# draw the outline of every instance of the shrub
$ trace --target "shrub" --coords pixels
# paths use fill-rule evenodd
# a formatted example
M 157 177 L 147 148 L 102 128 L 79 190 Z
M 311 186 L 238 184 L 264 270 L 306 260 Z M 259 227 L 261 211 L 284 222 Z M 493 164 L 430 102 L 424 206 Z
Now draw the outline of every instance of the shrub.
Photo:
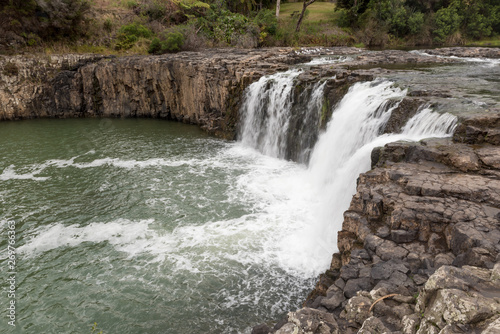
M 437 43 L 444 43 L 446 38 L 453 33 L 457 31 L 463 18 L 458 14 L 456 7 L 451 6 L 449 7 L 440 9 L 436 12 L 435 17 L 435 24 L 436 28 L 434 31 L 434 41 Z
M 424 24 L 424 14 L 420 12 L 416 12 L 412 14 L 411 14 L 408 19 L 408 30 L 409 34 L 414 35 L 420 33 Z
M 148 49 L 148 53 L 153 54 L 160 54 L 162 49 L 162 47 L 161 42 L 159 38 L 155 37 L 152 41 Z
M 278 27 L 278 24 L 277 19 L 274 12 L 270 10 L 266 9 L 259 11 L 253 20 L 254 23 L 259 26 L 261 32 L 265 32 L 269 34 L 270 35 L 275 35 Z
M 138 23 L 133 23 L 131 24 L 122 26 L 120 29 L 117 37 L 118 41 L 116 45 L 116 49 L 120 50 L 121 49 L 130 49 L 141 37 L 146 38 L 150 38 L 153 34 L 151 30 L 142 25 Z
M 344 27 L 345 28 L 350 27 L 354 25 L 354 17 L 350 11 L 342 8 L 338 10 L 339 14 L 338 18 L 338 22 L 337 22 L 340 27 Z
M 405 7 L 401 6 L 393 9 L 392 14 L 388 20 L 390 27 L 390 32 L 397 36 L 403 36 L 407 34 L 408 30 L 408 24 L 407 26 L 408 18 L 408 13 Z
M 180 51 L 184 42 L 184 35 L 179 32 L 169 32 L 163 35 L 163 41 L 158 38 L 154 38 L 151 43 L 148 49 L 148 53 L 153 54 L 161 54 L 169 52 L 176 52 Z
M 167 33 L 165 37 L 165 41 L 162 45 L 162 49 L 168 52 L 176 52 L 181 50 L 182 45 L 184 41 L 184 36 L 179 32 L 169 32 L 171 33 Z

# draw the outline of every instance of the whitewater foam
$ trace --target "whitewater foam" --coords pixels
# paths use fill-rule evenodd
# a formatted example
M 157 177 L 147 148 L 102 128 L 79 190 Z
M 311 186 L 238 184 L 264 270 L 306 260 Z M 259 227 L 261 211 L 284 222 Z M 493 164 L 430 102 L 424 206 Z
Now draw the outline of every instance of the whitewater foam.
M 439 55 L 435 55 L 420 51 L 416 50 L 413 50 L 409 52 L 418 55 L 435 57 L 445 59 L 453 59 L 469 63 L 475 63 L 488 67 L 492 67 L 500 65 L 500 59 L 486 58 L 469 57 L 447 56 Z
M 456 123 L 456 116 L 435 113 L 429 108 L 424 108 L 408 121 L 401 134 L 380 135 L 393 110 L 397 107 L 407 91 L 394 86 L 392 82 L 379 80 L 373 82 L 358 83 L 352 86 L 333 112 L 332 119 L 314 147 L 308 169 L 294 175 L 286 182 L 297 186 L 283 189 L 281 194 L 287 194 L 275 201 L 265 191 L 280 188 L 262 174 L 254 178 L 265 181 L 259 184 L 243 178 L 243 184 L 257 186 L 254 190 L 247 187 L 246 191 L 274 204 L 259 208 L 267 211 L 270 224 L 284 218 L 290 223 L 280 225 L 279 237 L 266 246 L 265 250 L 270 258 L 275 258 L 281 267 L 311 275 L 315 275 L 327 268 L 332 254 L 336 249 L 336 236 L 342 225 L 343 213 L 348 207 L 352 196 L 355 192 L 356 180 L 359 174 L 370 169 L 370 155 L 373 148 L 398 140 L 418 140 L 428 137 L 450 136 Z M 270 151 L 246 139 L 245 135 L 254 136 L 260 129 L 251 128 L 258 126 L 259 121 L 253 121 L 245 130 L 241 139 L 242 144 L 251 145 L 265 154 Z M 285 116 L 289 113 L 285 104 L 281 111 Z M 274 132 L 267 135 L 282 136 L 282 132 Z M 271 91 L 275 87 L 266 87 Z M 250 173 L 248 177 L 255 177 Z M 278 131 L 287 131 L 282 128 Z

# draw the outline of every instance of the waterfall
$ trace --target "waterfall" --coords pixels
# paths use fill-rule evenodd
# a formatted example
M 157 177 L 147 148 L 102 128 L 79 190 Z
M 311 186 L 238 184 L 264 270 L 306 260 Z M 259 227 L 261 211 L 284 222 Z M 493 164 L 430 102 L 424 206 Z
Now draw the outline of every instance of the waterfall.
M 238 136 L 243 144 L 256 149 L 266 155 L 283 159 L 290 159 L 301 162 L 306 162 L 318 136 L 320 115 L 322 109 L 323 93 L 326 81 L 318 82 L 308 89 L 304 89 L 299 95 L 295 97 L 295 80 L 302 70 L 295 69 L 263 77 L 248 87 L 241 110 L 241 123 Z
M 243 144 L 257 149 L 266 155 L 280 158 L 284 158 L 286 143 L 286 135 L 290 118 L 290 113 L 292 101 L 293 80 L 303 71 L 294 69 L 289 71 L 263 77 L 258 81 L 248 87 L 243 106 L 242 123 L 239 136 Z
M 310 227 L 305 237 L 309 242 L 308 247 L 316 247 L 315 253 L 318 257 L 324 254 L 324 262 L 326 266 L 332 253 L 337 251 L 337 232 L 341 230 L 344 211 L 348 209 L 352 197 L 356 191 L 356 178 L 362 173 L 370 169 L 371 161 L 371 152 L 374 148 L 392 142 L 402 140 L 416 141 L 430 137 L 446 137 L 451 135 L 456 125 L 456 117 L 447 113 L 441 114 L 434 112 L 429 108 L 424 108 L 411 118 L 403 128 L 400 134 L 381 134 L 386 122 L 397 105 L 388 103 L 390 100 L 401 99 L 406 95 L 406 91 L 395 87 L 388 80 L 354 84 L 335 110 L 325 133 L 321 135 L 314 149 L 309 168 L 310 175 L 322 200 L 315 222 L 316 226 Z
M 359 174 L 370 169 L 371 151 L 376 147 L 400 140 L 416 141 L 429 137 L 445 137 L 451 135 L 456 125 L 456 117 L 449 114 L 434 113 L 430 108 L 424 108 L 410 119 L 399 134 L 382 134 L 385 125 L 389 119 L 392 112 L 406 95 L 406 90 L 395 87 L 393 82 L 381 80 L 371 82 L 357 83 L 351 87 L 335 109 L 325 131 L 319 137 L 312 152 L 307 170 L 303 179 L 297 182 L 309 183 L 314 190 L 317 206 L 312 213 L 315 217 L 301 228 L 294 231 L 282 241 L 281 246 L 288 259 L 293 258 L 297 265 L 302 267 L 306 265 L 319 272 L 328 266 L 332 253 L 337 251 L 336 242 L 337 232 L 341 230 L 344 211 L 348 209 L 352 197 L 356 190 L 356 180 Z M 272 150 L 266 146 L 270 143 L 285 143 L 283 132 L 289 132 L 287 117 L 291 117 L 290 97 L 282 97 L 286 87 L 289 95 L 293 78 L 297 76 L 297 72 L 290 71 L 279 75 L 267 77 L 250 87 L 242 113 L 247 113 L 241 139 L 243 144 L 248 144 L 266 154 L 286 151 L 286 147 L 276 147 Z M 283 104 L 270 103 L 268 97 L 279 93 Z M 283 128 L 270 128 L 274 119 L 280 119 Z M 317 93 L 323 93 L 321 86 L 316 86 Z M 261 94 L 259 103 L 257 93 Z M 271 92 L 274 88 L 280 92 Z M 281 158 L 280 154 L 273 155 Z M 259 122 L 258 117 L 263 117 Z M 253 128 L 247 127 L 251 124 Z

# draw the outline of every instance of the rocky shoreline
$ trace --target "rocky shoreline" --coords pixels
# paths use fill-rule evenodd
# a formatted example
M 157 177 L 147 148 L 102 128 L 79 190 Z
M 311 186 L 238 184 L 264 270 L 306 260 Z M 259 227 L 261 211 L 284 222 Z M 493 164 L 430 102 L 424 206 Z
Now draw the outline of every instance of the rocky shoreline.
M 396 142 L 374 150 L 372 154 L 372 170 L 359 176 L 356 194 L 344 216 L 343 228 L 338 235 L 338 253 L 334 254 L 330 268 L 323 274 L 300 310 L 293 312 L 275 325 L 264 324 L 255 327 L 252 333 L 443 333 L 499 333 L 500 326 L 500 109 L 494 107 L 483 113 L 462 115 L 453 138 L 424 140 L 417 143 Z M 294 49 L 293 48 L 257 50 L 211 50 L 204 52 L 189 52 L 166 56 L 117 58 L 91 55 L 73 55 L 34 57 L 26 56 L 0 57 L 0 120 L 79 117 L 148 117 L 174 120 L 199 125 L 211 134 L 234 140 L 237 130 L 238 110 L 245 88 L 264 75 L 287 70 L 297 64 L 308 62 L 316 55 L 345 55 L 353 58 L 333 66 L 308 66 L 298 78 L 302 92 L 320 77 L 327 81 L 326 95 L 331 104 L 338 102 L 354 82 L 370 80 L 384 71 L 384 65 L 457 63 L 451 56 L 500 58 L 499 49 L 455 48 L 421 51 L 427 54 L 391 50 L 378 52 L 349 48 Z M 441 92 L 413 91 L 401 102 L 386 126 L 387 133 L 398 130 L 423 104 Z M 329 116 L 321 120 L 323 127 Z

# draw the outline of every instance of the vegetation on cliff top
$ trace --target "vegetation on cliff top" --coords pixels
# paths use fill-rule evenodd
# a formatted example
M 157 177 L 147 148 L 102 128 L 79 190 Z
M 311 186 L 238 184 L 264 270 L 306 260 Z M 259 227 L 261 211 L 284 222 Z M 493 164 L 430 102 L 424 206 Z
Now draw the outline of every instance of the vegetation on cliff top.
M 498 46 L 498 37 L 500 33 L 500 5 L 497 0 L 360 0 L 316 1 L 307 8 L 305 20 L 299 32 L 294 31 L 302 6 L 302 1 L 282 1 L 279 19 L 275 15 L 276 0 L 29 0 L 0 0 L 0 53 L 13 53 L 25 50 L 32 52 L 80 52 L 145 54 L 149 52 L 155 54 L 205 48 L 230 46 L 247 48 L 271 46 L 337 45 L 396 46 L 435 45 L 462 45 L 483 40 L 482 44 Z

